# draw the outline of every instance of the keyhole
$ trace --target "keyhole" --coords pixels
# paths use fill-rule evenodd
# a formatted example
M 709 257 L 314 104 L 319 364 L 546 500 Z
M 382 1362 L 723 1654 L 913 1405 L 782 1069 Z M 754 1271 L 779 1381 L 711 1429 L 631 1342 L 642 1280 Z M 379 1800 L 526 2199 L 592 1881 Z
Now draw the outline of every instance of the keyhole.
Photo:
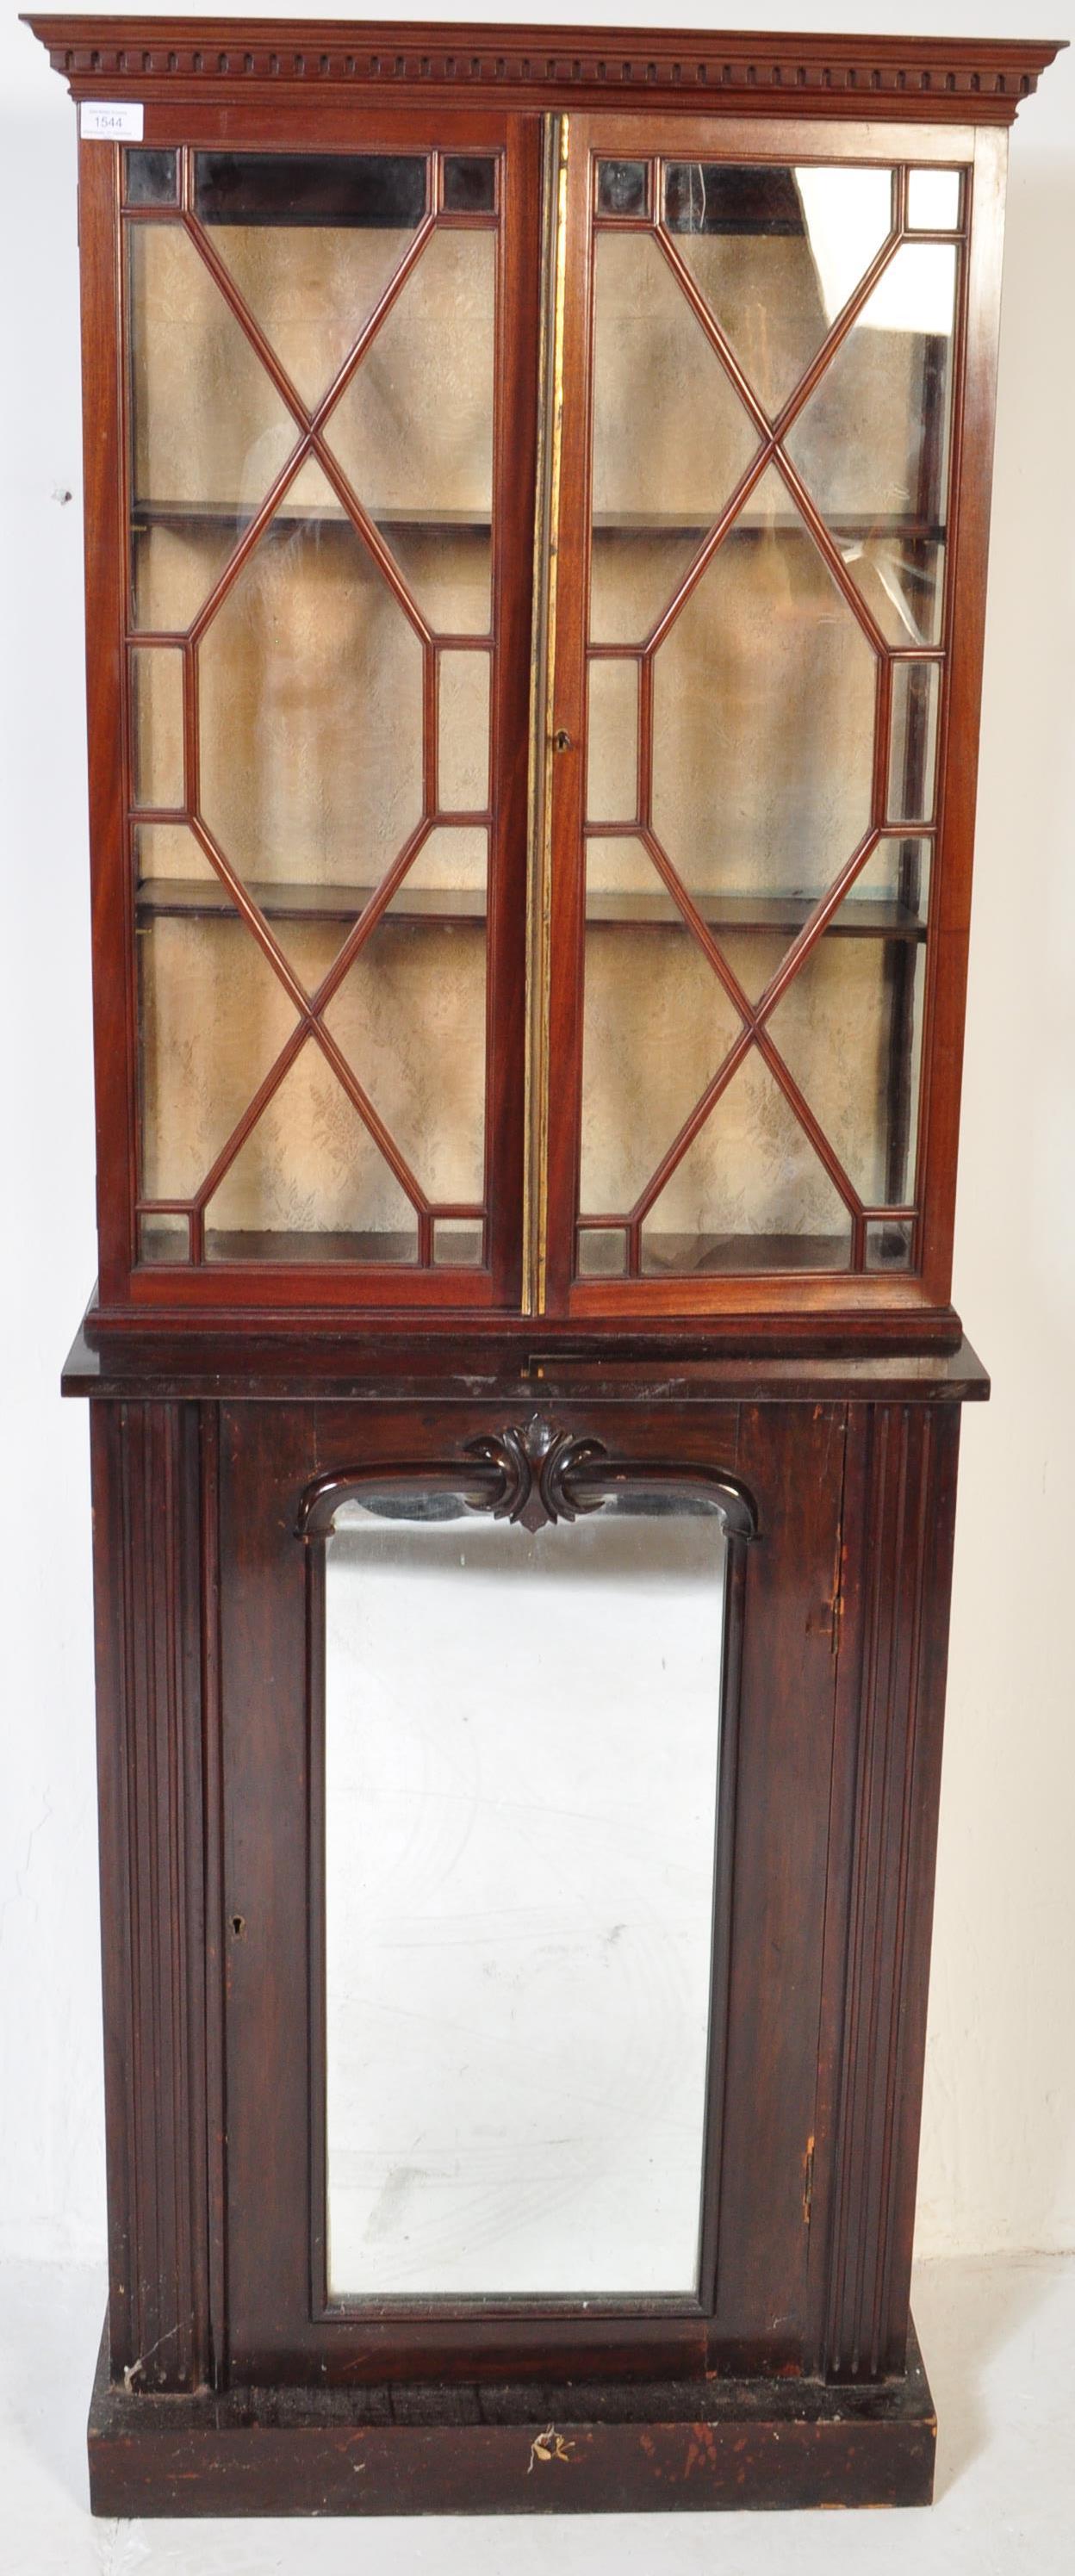
M 561 727 L 555 731 L 553 738 L 553 748 L 558 753 L 563 753 L 571 748 L 571 736 L 565 728 Z
M 234 1914 L 231 1919 L 232 1934 L 237 1938 L 241 1937 L 245 1931 L 245 1918 L 240 1914 Z

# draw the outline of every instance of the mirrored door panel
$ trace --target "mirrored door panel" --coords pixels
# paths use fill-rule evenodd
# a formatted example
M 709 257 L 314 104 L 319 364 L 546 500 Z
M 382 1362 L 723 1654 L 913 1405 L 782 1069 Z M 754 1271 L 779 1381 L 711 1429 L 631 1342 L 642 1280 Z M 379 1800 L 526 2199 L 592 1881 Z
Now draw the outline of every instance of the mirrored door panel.
M 910 1269 L 917 1263 L 917 1135 L 947 635 L 948 516 L 966 172 L 891 163 L 736 161 L 714 125 L 713 156 L 688 160 L 645 149 L 649 126 L 630 160 L 593 150 L 573 176 L 575 216 L 593 229 L 593 283 L 588 345 L 592 390 L 580 580 L 586 591 L 580 1108 L 573 1277 L 581 1284 L 713 1274 Z
M 221 1407 L 221 1691 L 230 2363 L 236 2385 L 262 2373 L 329 2386 L 455 2378 L 468 2398 L 475 2384 L 619 2377 L 636 2346 L 657 2375 L 695 2376 L 713 2351 L 754 2344 L 774 2367 L 808 2367 L 819 2275 L 803 2213 L 804 2158 L 818 2122 L 817 2034 L 832 1931 L 826 1908 L 836 1698 L 832 1591 L 845 1473 L 844 1404 L 760 1404 L 615 1391 L 579 1362 L 542 1412 L 436 1388 L 385 1403 L 381 1379 L 347 1400 Z
M 503 141 L 465 154 L 432 145 L 321 153 L 128 149 L 123 157 L 129 503 L 128 676 L 132 754 L 131 860 L 139 962 L 137 1256 L 141 1264 L 389 1266 L 393 1300 L 415 1273 L 429 1294 L 486 1295 L 494 1261 L 491 1157 L 507 1126 L 486 1041 L 498 965 L 489 933 L 505 825 L 496 742 L 506 624 L 495 585 L 519 574 L 503 562 L 502 457 L 519 452 L 512 369 L 495 364 L 506 296 L 508 179 Z M 521 955 L 521 901 L 500 919 Z M 507 864 L 520 875 L 525 855 L 516 829 Z
M 725 1539 L 712 1507 L 628 1492 L 579 1516 L 531 1531 L 448 1496 L 342 1503 L 326 1544 L 324 1584 L 326 2185 L 329 2299 L 697 2297 L 706 2133 L 723 1657 Z

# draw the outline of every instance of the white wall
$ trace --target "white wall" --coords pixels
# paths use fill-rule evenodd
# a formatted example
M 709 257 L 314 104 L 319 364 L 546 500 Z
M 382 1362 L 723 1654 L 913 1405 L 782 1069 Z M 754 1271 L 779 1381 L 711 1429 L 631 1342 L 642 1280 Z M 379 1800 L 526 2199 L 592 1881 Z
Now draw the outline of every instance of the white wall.
M 1070 1135 L 1075 1089 L 1075 723 L 1072 461 L 1075 456 L 1075 74 L 1069 57 L 1020 113 L 1014 135 L 955 1297 L 996 1381 L 993 1404 L 966 1414 L 919 2236 L 925 2251 L 1075 2246 L 1075 1878 L 1069 1854 L 1075 1799 L 1075 1697 L 1070 1678 L 1071 1460 L 1075 1445 L 1075 1158 Z M 0 2252 L 98 2251 L 103 2241 L 86 1414 L 58 1399 L 58 1370 L 94 1275 L 73 108 L 9 0 L 0 0 L 0 443 L 0 825 L 4 919 L 0 1091 L 9 1118 L 0 1222 L 3 1653 L 0 1879 Z M 821 0 L 812 7 L 758 7 L 762 24 L 917 31 L 929 10 Z M 1015 34 L 1023 0 L 947 0 L 945 30 Z M 592 3 L 578 18 L 645 24 L 654 7 Z M 1073 0 L 1048 0 L 1042 32 L 1075 36 Z M 711 13 L 680 3 L 679 22 L 707 26 Z

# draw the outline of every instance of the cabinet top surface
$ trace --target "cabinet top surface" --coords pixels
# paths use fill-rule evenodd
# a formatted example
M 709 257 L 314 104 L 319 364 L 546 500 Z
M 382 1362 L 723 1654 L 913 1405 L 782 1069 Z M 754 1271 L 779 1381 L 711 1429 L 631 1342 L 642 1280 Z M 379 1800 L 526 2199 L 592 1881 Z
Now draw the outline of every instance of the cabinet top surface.
M 681 103 L 749 101 L 752 111 L 919 116 L 1008 123 L 1062 46 L 1051 40 L 719 32 L 395 21 L 36 15 L 25 19 L 77 97 L 101 95 L 103 87 L 143 92 L 186 85 L 285 89 L 297 82 L 311 87 L 390 88 L 394 93 L 448 89 L 469 96 L 488 88 L 503 96 L 550 104 L 615 96 L 619 107 L 646 106 L 672 92 Z
M 415 1402 L 525 1401 L 537 1406 L 583 1396 L 588 1403 L 957 1403 L 989 1400 L 990 1376 L 965 1337 L 950 1352 L 804 1351 L 649 1349 L 625 1336 L 615 1350 L 583 1349 L 566 1334 L 533 1322 L 479 1342 L 459 1338 L 448 1349 L 433 1336 L 389 1342 L 373 1331 L 283 1339 L 270 1333 L 222 1331 L 212 1340 L 130 1338 L 98 1346 L 92 1305 L 72 1344 L 62 1375 L 63 1395 L 116 1401 Z

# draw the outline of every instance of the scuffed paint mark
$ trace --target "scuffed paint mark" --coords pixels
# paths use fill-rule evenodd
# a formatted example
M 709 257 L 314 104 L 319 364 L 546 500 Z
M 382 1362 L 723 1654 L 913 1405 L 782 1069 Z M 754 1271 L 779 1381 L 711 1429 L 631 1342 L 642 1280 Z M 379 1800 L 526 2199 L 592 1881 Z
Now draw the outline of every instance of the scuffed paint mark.
M 684 2457 L 682 2474 L 685 2483 L 696 2469 L 713 2470 L 717 2467 L 717 2447 L 714 2427 L 704 2423 L 693 2423 L 690 2428 L 690 2433 Z
M 531 2443 L 527 2475 L 531 2474 L 537 2461 L 545 2463 L 555 2460 L 570 2465 L 570 2455 L 576 2445 L 565 2439 L 551 2422 Z
M 152 2346 L 123 2369 L 124 2386 L 127 2394 L 132 2394 L 139 2378 L 144 2377 L 146 2365 L 162 2347 L 179 2335 L 181 2328 L 179 2322 L 161 2335 Z M 193 2329 L 194 2319 L 192 2311 L 188 2323 Z

